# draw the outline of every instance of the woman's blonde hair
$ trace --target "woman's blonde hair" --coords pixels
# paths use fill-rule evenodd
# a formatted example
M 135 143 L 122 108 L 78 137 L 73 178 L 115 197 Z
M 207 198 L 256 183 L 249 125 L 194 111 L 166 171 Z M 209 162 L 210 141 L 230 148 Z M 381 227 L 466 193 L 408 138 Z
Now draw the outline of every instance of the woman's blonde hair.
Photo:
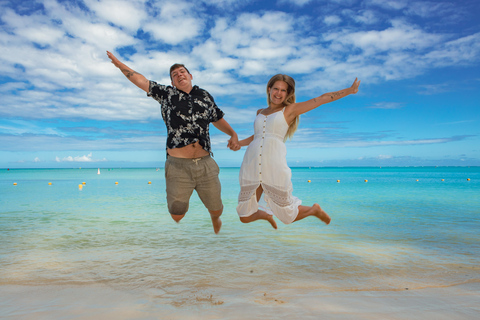
M 288 87 L 287 90 L 287 94 L 286 98 L 283 103 L 284 107 L 285 107 L 295 102 L 295 82 L 293 78 L 287 75 L 281 74 L 277 74 L 271 78 L 267 84 L 267 102 L 270 107 L 271 101 L 269 91 L 277 81 L 282 81 L 286 83 Z M 292 138 L 292 137 L 297 129 L 299 122 L 299 116 L 297 116 L 289 125 L 286 135 L 284 139 L 286 142 L 287 138 Z

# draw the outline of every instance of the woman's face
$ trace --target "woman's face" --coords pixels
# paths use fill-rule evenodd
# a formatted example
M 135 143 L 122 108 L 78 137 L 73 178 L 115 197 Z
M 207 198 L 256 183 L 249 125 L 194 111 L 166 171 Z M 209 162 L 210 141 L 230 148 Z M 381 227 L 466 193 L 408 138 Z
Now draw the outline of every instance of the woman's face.
M 276 81 L 273 85 L 273 86 L 269 88 L 269 93 L 271 104 L 276 105 L 281 105 L 285 100 L 287 96 L 288 86 L 287 82 L 281 81 Z

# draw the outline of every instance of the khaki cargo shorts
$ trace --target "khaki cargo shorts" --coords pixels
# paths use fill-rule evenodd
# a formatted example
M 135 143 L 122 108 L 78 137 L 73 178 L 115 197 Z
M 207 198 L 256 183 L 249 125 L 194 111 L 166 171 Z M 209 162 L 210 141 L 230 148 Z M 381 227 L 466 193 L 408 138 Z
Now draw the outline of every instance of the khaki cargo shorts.
M 207 156 L 195 159 L 179 158 L 168 156 L 165 165 L 165 170 L 166 188 L 168 209 L 171 215 L 184 215 L 188 210 L 190 198 L 194 189 L 203 203 L 208 210 L 213 211 L 221 210 L 223 206 L 221 199 L 221 185 L 218 177 L 219 173 L 219 168 L 217 164 L 211 156 Z

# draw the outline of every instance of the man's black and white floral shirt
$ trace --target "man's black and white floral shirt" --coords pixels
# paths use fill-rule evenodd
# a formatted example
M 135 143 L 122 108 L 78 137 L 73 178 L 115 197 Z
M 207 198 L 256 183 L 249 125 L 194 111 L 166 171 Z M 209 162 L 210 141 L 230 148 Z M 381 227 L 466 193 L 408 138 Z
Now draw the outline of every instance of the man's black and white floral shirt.
M 201 146 L 212 155 L 209 133 L 209 123 L 218 121 L 223 118 L 224 114 L 215 103 L 213 97 L 206 91 L 195 85 L 188 94 L 172 86 L 160 85 L 153 81 L 150 81 L 148 96 L 152 97 L 160 103 L 162 116 L 167 128 L 168 133 L 166 146 L 170 149 L 183 147 L 198 141 Z

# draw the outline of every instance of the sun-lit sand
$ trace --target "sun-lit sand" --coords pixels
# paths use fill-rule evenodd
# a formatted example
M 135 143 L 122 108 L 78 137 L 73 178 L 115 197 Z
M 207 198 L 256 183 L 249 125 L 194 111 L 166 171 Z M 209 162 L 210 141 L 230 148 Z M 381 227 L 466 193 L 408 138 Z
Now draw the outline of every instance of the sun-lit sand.
M 181 290 L 172 302 L 170 294 L 160 289 L 129 291 L 121 291 L 105 285 L 35 286 L 5 285 L 0 286 L 0 309 L 3 319 L 233 319 L 418 319 L 477 319 L 480 315 L 480 282 L 472 282 L 453 286 L 396 291 L 360 291 L 336 292 L 332 291 L 289 289 L 284 291 L 264 292 L 259 288 L 240 292 L 236 291 L 222 292 L 215 288 L 203 289 Z

